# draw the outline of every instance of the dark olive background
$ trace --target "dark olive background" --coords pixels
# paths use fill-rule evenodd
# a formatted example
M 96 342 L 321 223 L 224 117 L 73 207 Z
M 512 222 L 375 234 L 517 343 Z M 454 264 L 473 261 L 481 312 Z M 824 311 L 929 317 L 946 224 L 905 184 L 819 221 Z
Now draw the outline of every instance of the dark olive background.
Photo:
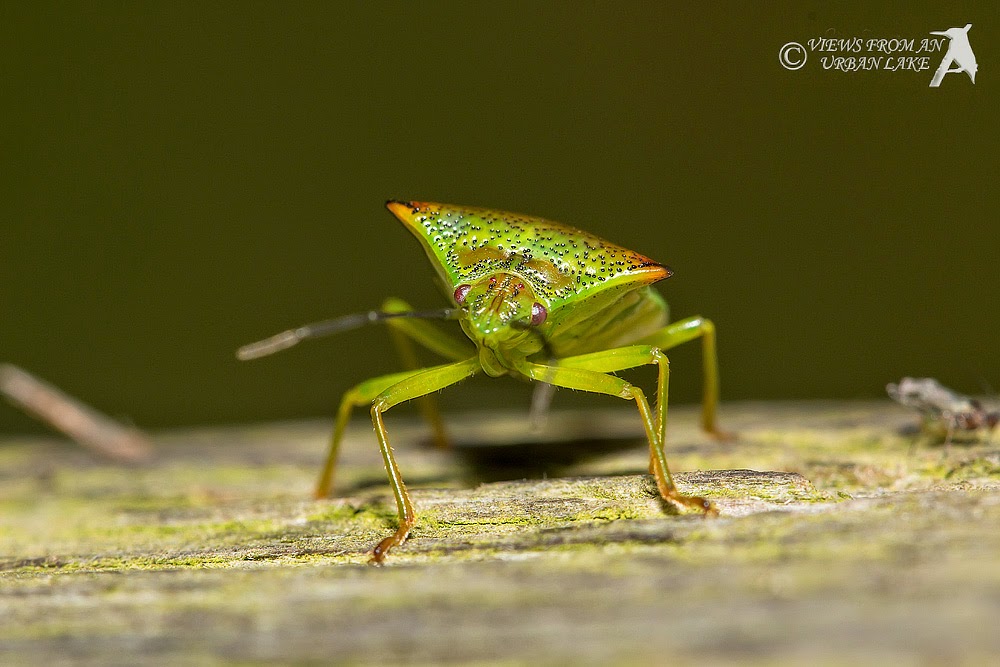
M 148 426 L 330 415 L 341 392 L 359 380 L 398 368 L 385 331 L 371 327 L 251 363 L 236 362 L 234 348 L 289 326 L 377 306 L 385 295 L 402 296 L 420 308 L 445 305 L 423 252 L 381 204 L 389 197 L 484 205 L 543 216 L 581 227 L 670 265 L 677 274 L 661 286 L 677 317 L 701 313 L 717 322 L 725 399 L 880 397 L 885 383 L 904 375 L 930 375 L 969 393 L 1000 386 L 997 306 L 998 18 L 996 3 L 790 3 L 742 11 L 663 3 L 237 3 L 173 3 L 7 4 L 0 11 L 2 177 L 0 181 L 0 359 L 19 364 L 111 413 Z M 916 37 L 969 22 L 980 69 L 975 86 L 964 75 L 948 75 L 939 89 L 927 88 L 932 73 L 823 72 L 814 53 L 802 71 L 786 71 L 777 63 L 780 45 L 819 36 Z M 475 380 L 445 392 L 445 408 L 528 405 L 529 389 L 513 381 Z M 672 399 L 696 401 L 700 378 L 697 345 L 673 352 Z M 0 405 L 0 431 L 39 428 L 9 406 Z M 561 391 L 559 405 L 581 400 Z

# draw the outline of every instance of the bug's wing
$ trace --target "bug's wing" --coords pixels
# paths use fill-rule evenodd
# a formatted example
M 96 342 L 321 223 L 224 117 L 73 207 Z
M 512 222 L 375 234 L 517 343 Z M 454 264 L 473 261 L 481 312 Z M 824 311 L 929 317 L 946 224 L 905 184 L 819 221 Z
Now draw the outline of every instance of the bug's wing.
M 550 317 L 563 306 L 579 302 L 603 291 L 620 294 L 669 277 L 670 269 L 642 255 L 575 228 L 540 218 L 489 209 L 422 202 L 389 201 L 386 205 L 420 241 L 446 286 L 452 291 L 459 285 L 471 283 L 484 276 L 499 272 L 515 272 L 530 283 L 535 295 L 546 304 Z

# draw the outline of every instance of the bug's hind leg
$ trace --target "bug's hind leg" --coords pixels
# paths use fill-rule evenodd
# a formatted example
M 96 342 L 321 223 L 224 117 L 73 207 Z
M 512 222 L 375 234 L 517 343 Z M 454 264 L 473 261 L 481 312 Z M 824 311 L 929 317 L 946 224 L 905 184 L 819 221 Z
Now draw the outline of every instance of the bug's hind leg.
M 452 337 L 425 321 L 413 319 L 388 319 L 387 322 L 393 343 L 405 368 L 412 371 L 421 367 L 414 346 L 414 341 L 447 359 L 455 361 L 466 359 L 474 352 L 470 346 Z M 434 442 L 439 448 L 446 449 L 450 448 L 450 442 L 435 400 L 430 396 L 423 396 L 417 399 L 418 408 L 432 430 Z M 414 309 L 403 300 L 391 296 L 382 303 L 382 310 L 386 312 L 410 312 Z

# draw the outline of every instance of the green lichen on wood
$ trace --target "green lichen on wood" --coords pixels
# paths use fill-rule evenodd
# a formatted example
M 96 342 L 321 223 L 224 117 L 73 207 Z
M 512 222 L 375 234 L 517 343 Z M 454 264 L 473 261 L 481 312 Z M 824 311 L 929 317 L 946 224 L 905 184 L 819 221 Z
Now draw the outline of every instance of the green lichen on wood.
M 1000 641 L 983 620 L 997 617 L 1000 576 L 1000 452 L 987 440 L 931 447 L 898 432 L 913 420 L 894 406 L 883 404 L 727 405 L 726 426 L 742 434 L 736 443 L 713 442 L 697 433 L 694 410 L 672 409 L 668 457 L 682 491 L 711 497 L 721 511 L 715 520 L 664 506 L 649 475 L 641 427 L 632 411 L 553 415 L 546 432 L 530 434 L 521 415 L 478 415 L 451 420 L 458 447 L 452 455 L 420 446 L 422 425 L 389 421 L 397 456 L 419 512 L 413 535 L 380 569 L 365 565 L 371 547 L 395 527 L 395 511 L 369 425 L 359 422 L 346 442 L 336 499 L 312 500 L 309 494 L 326 439 L 326 422 L 169 433 L 158 437 L 158 458 L 144 467 L 116 468 L 55 441 L 25 440 L 0 444 L 0 659 L 50 663 L 69 649 L 85 661 L 106 662 L 127 648 L 154 662 L 467 662 L 499 660 L 596 664 L 658 661 L 667 650 L 674 660 L 728 662 L 754 654 L 768 662 L 879 660 L 913 662 L 930 655 L 972 664 L 997 653 Z M 531 477 L 478 484 L 497 470 L 531 471 Z M 583 440 L 577 420 L 600 430 L 600 439 Z

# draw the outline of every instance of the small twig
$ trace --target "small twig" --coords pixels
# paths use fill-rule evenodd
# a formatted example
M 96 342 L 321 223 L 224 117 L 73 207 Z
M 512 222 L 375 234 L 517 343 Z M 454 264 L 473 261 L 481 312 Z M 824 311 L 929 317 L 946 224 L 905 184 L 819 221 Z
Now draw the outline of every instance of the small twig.
M 10 401 L 30 414 L 65 434 L 80 444 L 112 460 L 129 463 L 141 461 L 149 458 L 153 450 L 150 440 L 142 431 L 122 424 L 69 396 L 50 384 L 11 364 L 0 364 L 0 392 Z

